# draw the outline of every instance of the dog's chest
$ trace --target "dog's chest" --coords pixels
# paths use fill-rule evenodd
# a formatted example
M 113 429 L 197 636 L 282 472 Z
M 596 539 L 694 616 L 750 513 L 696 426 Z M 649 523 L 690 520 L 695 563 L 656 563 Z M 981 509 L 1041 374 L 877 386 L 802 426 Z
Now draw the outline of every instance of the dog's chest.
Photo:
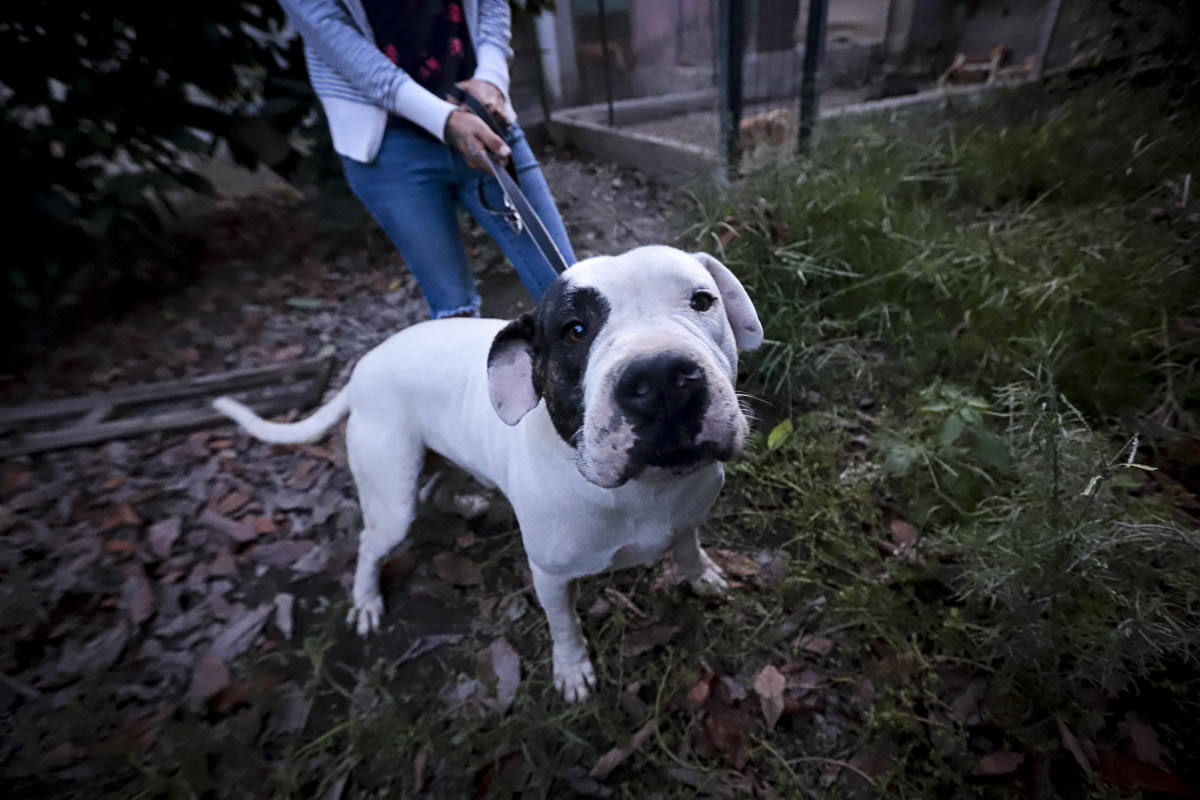
M 680 494 L 673 492 L 646 495 L 640 502 L 626 504 L 607 513 L 593 516 L 594 524 L 586 539 L 591 546 L 585 549 L 585 557 L 593 561 L 590 571 L 595 573 L 613 571 L 638 566 L 652 566 L 671 546 L 676 536 L 695 527 L 700 522 L 693 493 Z
M 614 542 L 607 555 L 607 563 L 598 571 L 612 571 L 637 566 L 652 566 L 662 556 L 673 540 L 673 531 L 671 526 L 656 520 L 634 527 L 628 531 L 623 541 Z
M 510 498 L 518 517 L 529 560 L 551 573 L 581 577 L 639 565 L 652 565 L 672 545 L 677 535 L 691 532 L 701 524 L 723 483 L 723 468 L 718 463 L 682 480 L 648 484 L 631 483 L 616 490 L 602 490 L 587 484 L 573 471 L 558 470 L 542 481 L 519 484 Z

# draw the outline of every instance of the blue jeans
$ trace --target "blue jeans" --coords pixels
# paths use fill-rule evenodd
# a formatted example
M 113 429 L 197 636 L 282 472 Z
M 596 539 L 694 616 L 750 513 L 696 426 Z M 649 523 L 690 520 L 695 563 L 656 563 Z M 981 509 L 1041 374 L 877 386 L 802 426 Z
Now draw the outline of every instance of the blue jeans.
M 554 270 L 527 234 L 517 234 L 506 221 L 502 191 L 492 175 L 469 168 L 460 153 L 414 126 L 389 123 L 376 161 L 368 165 L 343 157 L 342 162 L 350 188 L 392 240 L 415 277 L 435 319 L 456 314 L 478 315 L 480 303 L 457 224 L 456 203 L 461 203 L 501 247 L 535 301 L 555 277 Z M 560 216 L 543 175 L 521 129 L 514 125 L 508 141 L 521 186 L 569 265 L 576 260 Z

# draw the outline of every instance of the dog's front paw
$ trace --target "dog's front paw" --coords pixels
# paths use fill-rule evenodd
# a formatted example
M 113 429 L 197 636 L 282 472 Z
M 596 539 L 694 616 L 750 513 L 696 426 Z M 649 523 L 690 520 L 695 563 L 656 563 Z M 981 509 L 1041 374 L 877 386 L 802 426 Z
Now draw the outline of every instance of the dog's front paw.
M 364 637 L 378 630 L 383 612 L 383 600 L 377 593 L 374 597 L 360 601 L 356 601 L 348 613 L 346 620 L 347 624 L 355 628 L 358 634 Z
M 556 662 L 554 668 L 554 680 L 555 686 L 560 692 L 568 703 L 576 703 L 581 702 L 587 698 L 591 689 L 595 687 L 596 680 L 594 670 L 590 660 L 585 656 L 583 660 L 567 665 L 562 665 Z
M 724 594 L 730 587 L 728 582 L 719 566 L 705 555 L 704 560 L 704 569 L 700 576 L 691 580 L 690 585 L 693 591 L 702 596 L 718 596 Z

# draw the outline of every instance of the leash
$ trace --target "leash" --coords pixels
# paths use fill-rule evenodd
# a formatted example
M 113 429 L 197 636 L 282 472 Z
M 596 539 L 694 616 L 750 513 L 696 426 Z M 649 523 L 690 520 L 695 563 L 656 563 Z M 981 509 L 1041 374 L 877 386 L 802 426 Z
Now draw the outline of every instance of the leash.
M 503 191 L 509 226 L 518 234 L 527 233 L 556 274 L 564 272 L 569 266 L 527 197 L 519 186 L 515 165 L 511 157 L 506 170 L 497 155 L 485 149 L 485 155 L 492 175 Z M 488 109 L 475 96 L 455 85 L 448 93 L 451 100 L 461 103 L 471 112 L 483 120 L 495 134 L 505 139 L 506 131 L 500 127 Z

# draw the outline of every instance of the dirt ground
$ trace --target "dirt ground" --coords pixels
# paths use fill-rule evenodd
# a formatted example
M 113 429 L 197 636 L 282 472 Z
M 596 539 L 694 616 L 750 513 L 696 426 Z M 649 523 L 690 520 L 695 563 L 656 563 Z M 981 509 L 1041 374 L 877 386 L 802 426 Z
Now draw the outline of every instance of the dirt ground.
M 531 601 L 520 543 L 508 505 L 490 496 L 465 508 L 450 490 L 439 491 L 414 528 L 411 548 L 394 556 L 384 573 L 388 610 L 383 633 L 362 646 L 341 625 L 361 518 L 339 436 L 293 449 L 256 443 L 228 425 L 189 434 L 161 434 L 6 460 L 0 474 L 0 771 L 35 796 L 122 794 L 122 787 L 145 773 L 129 772 L 130 759 L 199 738 L 213 739 L 211 770 L 235 775 L 243 746 L 328 723 L 329 709 L 304 688 L 314 666 L 301 655 L 310 642 L 325 636 L 337 657 L 331 679 L 356 697 L 367 690 L 359 673 L 385 655 L 400 679 L 444 677 L 445 664 L 429 653 L 466 636 L 495 635 L 497 659 L 517 657 L 504 636 L 519 642 L 545 626 Z M 336 390 L 356 360 L 390 333 L 426 318 L 425 306 L 393 248 L 361 214 L 321 220 L 312 206 L 274 195 L 224 202 L 186 225 L 198 282 L 77 335 L 42 354 L 23 373 L 0 377 L 0 401 L 5 405 L 334 354 L 339 369 L 330 386 Z M 639 175 L 549 151 L 542 162 L 580 257 L 624 250 L 640 244 L 671 241 L 682 225 L 680 198 Z M 489 316 L 509 317 L 532 304 L 511 268 L 481 230 L 469 224 L 465 238 Z M 504 703 L 461 674 L 456 702 Z M 548 672 L 548 654 L 517 645 L 522 656 Z

